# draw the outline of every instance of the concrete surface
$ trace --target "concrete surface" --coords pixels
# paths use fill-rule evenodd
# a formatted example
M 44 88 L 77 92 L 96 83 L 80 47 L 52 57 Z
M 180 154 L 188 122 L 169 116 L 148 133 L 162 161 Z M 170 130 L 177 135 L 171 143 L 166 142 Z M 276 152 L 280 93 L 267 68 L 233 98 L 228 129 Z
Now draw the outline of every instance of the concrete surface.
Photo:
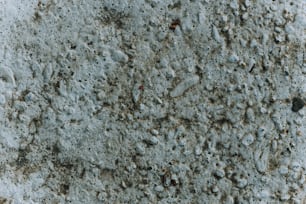
M 305 51 L 306 29 L 306 0 L 262 0 L 185 0 L 68 0 L 0 0 L 0 203 L 75 203 L 227 203 L 306 203 L 305 175 L 306 171 L 306 126 L 305 122 L 306 64 Z

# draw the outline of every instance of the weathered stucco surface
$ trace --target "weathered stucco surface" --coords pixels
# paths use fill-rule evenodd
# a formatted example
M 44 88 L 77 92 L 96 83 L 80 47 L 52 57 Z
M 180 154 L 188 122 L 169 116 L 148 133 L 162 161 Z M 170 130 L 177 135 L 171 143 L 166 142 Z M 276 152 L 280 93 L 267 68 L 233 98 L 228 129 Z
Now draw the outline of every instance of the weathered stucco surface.
M 306 98 L 306 59 L 305 55 L 306 23 L 306 0 L 287 1 L 281 0 L 186 0 L 65 0 L 0 0 L 0 203 L 189 203 L 305 203 L 306 147 L 306 130 L 304 102 Z

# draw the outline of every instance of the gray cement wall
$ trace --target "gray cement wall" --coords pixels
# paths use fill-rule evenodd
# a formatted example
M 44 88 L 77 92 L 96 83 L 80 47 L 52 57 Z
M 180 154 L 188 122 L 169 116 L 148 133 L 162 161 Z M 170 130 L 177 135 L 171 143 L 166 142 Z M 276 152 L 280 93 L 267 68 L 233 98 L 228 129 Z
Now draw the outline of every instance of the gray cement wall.
M 306 90 L 305 76 L 306 70 L 305 46 L 306 32 L 306 0 L 287 1 L 283 0 L 214 0 L 169 0 L 165 1 L 153 0 L 38 0 L 0 0 L 0 203 L 153 203 L 305 203 L 306 131 L 304 102 Z

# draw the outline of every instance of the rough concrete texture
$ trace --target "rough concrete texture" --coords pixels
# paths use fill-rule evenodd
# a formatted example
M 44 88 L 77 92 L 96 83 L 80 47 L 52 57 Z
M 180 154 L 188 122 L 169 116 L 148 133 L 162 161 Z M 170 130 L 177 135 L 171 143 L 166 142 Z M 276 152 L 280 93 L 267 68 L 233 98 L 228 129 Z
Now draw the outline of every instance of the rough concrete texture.
M 305 54 L 306 32 L 306 0 L 165 0 L 27 0 L 0 0 L 0 152 L 0 203 L 74 203 L 200 203 L 306 203 L 306 131 L 304 102 L 306 98 L 306 59 Z

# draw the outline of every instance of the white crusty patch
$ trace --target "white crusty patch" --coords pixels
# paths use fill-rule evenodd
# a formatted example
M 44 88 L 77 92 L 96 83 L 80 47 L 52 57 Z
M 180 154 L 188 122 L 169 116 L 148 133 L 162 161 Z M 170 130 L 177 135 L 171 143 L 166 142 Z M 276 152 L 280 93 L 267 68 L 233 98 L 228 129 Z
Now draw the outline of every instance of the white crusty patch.
M 176 97 L 180 96 L 188 89 L 195 85 L 199 82 L 199 76 L 195 75 L 190 77 L 189 77 L 180 82 L 170 93 L 171 98 L 172 97 Z

